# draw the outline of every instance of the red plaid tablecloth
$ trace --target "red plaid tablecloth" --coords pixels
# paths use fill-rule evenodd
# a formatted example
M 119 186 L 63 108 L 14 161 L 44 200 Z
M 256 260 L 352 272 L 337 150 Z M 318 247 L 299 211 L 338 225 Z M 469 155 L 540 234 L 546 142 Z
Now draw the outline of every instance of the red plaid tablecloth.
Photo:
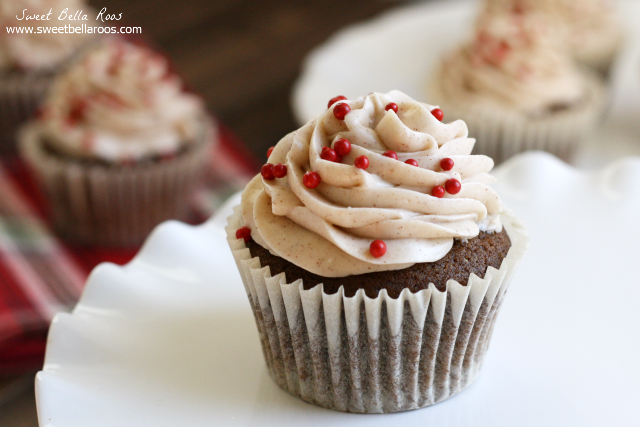
M 49 324 L 57 312 L 71 310 L 79 298 L 89 272 L 98 264 L 106 261 L 121 264 L 128 262 L 137 253 L 137 248 L 122 250 L 113 250 L 70 246 L 53 235 L 46 221 L 46 206 L 29 171 L 20 161 L 5 159 L 0 162 L 0 376 L 15 375 L 41 367 Z M 215 164 L 205 189 L 195 196 L 192 202 L 193 208 L 188 222 L 195 224 L 202 222 L 211 215 L 217 206 L 246 183 L 258 168 L 256 160 L 230 132 L 223 128 L 220 131 L 220 141 L 215 153 Z

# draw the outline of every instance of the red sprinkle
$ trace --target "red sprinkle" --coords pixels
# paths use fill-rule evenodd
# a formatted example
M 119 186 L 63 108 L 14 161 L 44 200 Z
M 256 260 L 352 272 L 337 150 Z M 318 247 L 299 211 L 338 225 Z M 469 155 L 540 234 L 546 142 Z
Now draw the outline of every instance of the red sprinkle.
M 405 163 L 413 166 L 417 167 L 419 166 L 417 161 L 413 159 L 409 159 L 405 161 Z
M 354 161 L 354 166 L 361 169 L 365 170 L 369 167 L 370 163 L 368 157 L 362 155 L 357 157 L 356 157 Z
M 81 98 L 74 98 L 71 103 L 71 107 L 68 113 L 67 119 L 67 123 L 71 126 L 76 126 L 80 122 L 84 120 L 87 110 L 89 106 L 86 100 Z
M 334 162 L 337 160 L 338 156 L 334 149 L 333 149 L 329 147 L 323 147 L 321 154 L 321 159 L 332 162 Z
M 454 165 L 454 161 L 450 158 L 445 158 L 441 160 L 440 163 L 441 168 L 445 171 L 449 171 L 453 169 Z
M 303 183 L 306 187 L 310 189 L 314 189 L 318 187 L 321 181 L 321 177 L 320 176 L 317 172 L 313 171 L 309 171 L 304 174 L 303 179 Z
M 448 193 L 453 195 L 458 194 L 461 190 L 461 183 L 456 179 L 449 179 L 445 184 L 445 188 Z
M 328 108 L 329 108 L 338 101 L 346 100 L 348 99 L 344 96 L 340 95 L 330 99 L 328 103 L 327 109 Z
M 345 156 L 351 153 L 351 142 L 346 139 L 342 138 L 335 141 L 334 145 L 334 149 L 339 156 Z
M 432 196 L 438 198 L 443 198 L 445 194 L 445 189 L 441 186 L 435 186 L 432 191 Z
M 272 153 L 275 148 L 273 145 L 272 147 L 270 147 L 267 151 L 267 158 L 269 158 L 270 157 Z
M 275 165 L 268 163 L 264 165 L 263 165 L 261 169 L 261 173 L 262 177 L 266 180 L 274 180 L 275 178 L 273 167 Z
M 342 102 L 334 107 L 333 112 L 334 116 L 339 120 L 344 120 L 346 116 L 351 110 L 350 106 L 346 103 Z
M 387 248 L 385 242 L 381 240 L 376 240 L 371 243 L 370 248 L 370 252 L 373 257 L 378 258 L 379 258 L 385 255 L 386 253 Z
M 392 150 L 390 150 L 385 152 L 384 151 L 383 156 L 384 156 L 397 160 L 398 160 L 398 156 L 396 152 Z
M 397 104 L 393 103 L 390 103 L 386 105 L 385 110 L 387 110 L 385 111 L 392 110 L 396 113 L 398 112 L 398 108 Z
M 444 117 L 444 114 L 442 110 L 438 108 L 434 108 L 436 109 L 431 110 L 431 113 L 437 120 L 442 121 Z
M 244 239 L 245 242 L 247 242 L 252 239 L 251 238 L 251 230 L 249 227 L 243 226 L 236 231 L 236 238 L 239 239 Z
M 282 164 L 277 164 L 272 167 L 273 172 L 273 175 L 277 178 L 282 178 L 287 175 L 287 169 L 286 165 Z

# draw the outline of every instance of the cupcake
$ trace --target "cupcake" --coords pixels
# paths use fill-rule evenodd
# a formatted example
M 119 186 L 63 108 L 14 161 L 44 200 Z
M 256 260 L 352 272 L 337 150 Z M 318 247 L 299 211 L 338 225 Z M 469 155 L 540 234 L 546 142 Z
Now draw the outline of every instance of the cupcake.
M 522 15 L 514 12 L 496 13 L 486 11 L 478 17 L 474 40 L 446 56 L 441 62 L 430 84 L 429 91 L 450 119 L 463 119 L 468 125 L 471 132 L 477 139 L 476 152 L 490 156 L 499 163 L 517 153 L 527 150 L 545 150 L 569 162 L 581 144 L 585 143 L 599 121 L 604 102 L 603 87 L 599 77 L 589 70 L 580 68 L 560 45 L 553 26 L 539 14 Z
M 209 152 L 213 139 L 212 124 L 200 98 L 184 91 L 181 79 L 170 71 L 165 58 L 147 48 L 118 39 L 110 39 L 103 42 L 57 78 L 43 105 L 41 116 L 26 126 L 20 136 L 21 154 L 34 171 L 50 203 L 55 226 L 61 234 L 78 243 L 117 246 L 138 245 L 157 224 L 168 219 L 181 217 L 187 208 L 187 202 L 208 166 Z
M 310 403 L 336 410 L 361 413 L 389 413 L 430 406 L 463 390 L 476 378 L 486 353 L 493 326 L 507 287 L 528 243 L 523 225 L 503 208 L 499 197 L 489 186 L 493 161 L 484 155 L 470 155 L 474 142 L 462 120 L 447 124 L 438 121 L 439 111 L 433 106 L 417 102 L 400 92 L 394 91 L 386 94 L 374 93 L 354 101 L 338 100 L 328 110 L 277 143 L 261 173 L 248 184 L 227 226 L 228 239 L 255 316 L 266 362 L 273 380 L 286 391 Z
M 555 25 L 564 30 L 564 36 L 572 54 L 579 62 L 596 70 L 603 76 L 607 76 L 622 46 L 623 34 L 619 17 L 616 8 L 617 1 L 613 0 L 486 0 L 486 4 L 489 9 L 499 10 L 507 8 L 511 8 L 521 14 L 540 12 Z
M 81 25 L 57 20 L 60 14 L 66 8 L 71 16 L 77 11 L 88 9 L 82 0 L 0 0 L 0 24 L 2 32 L 0 34 L 0 154 L 14 153 L 15 149 L 15 137 L 17 128 L 35 112 L 53 78 L 67 60 L 94 36 L 89 34 L 67 33 L 50 34 L 47 30 L 67 24 Z M 25 15 L 46 15 L 51 11 L 50 20 L 26 20 Z M 22 32 L 18 33 L 16 29 L 25 29 L 30 27 L 36 30 L 39 26 L 44 31 Z

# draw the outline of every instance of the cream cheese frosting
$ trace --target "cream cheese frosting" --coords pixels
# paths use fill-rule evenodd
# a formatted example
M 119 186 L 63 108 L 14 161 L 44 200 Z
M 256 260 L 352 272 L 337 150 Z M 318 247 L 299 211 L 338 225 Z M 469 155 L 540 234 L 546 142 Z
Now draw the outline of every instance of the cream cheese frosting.
M 609 60 L 617 51 L 622 41 L 623 35 L 617 10 L 617 1 L 611 0 L 485 0 L 486 8 L 492 11 L 502 11 L 510 9 L 522 14 L 541 13 L 557 27 L 565 29 L 564 36 L 577 59 L 589 63 L 593 63 L 604 60 Z
M 581 101 L 588 91 L 587 82 L 569 55 L 561 49 L 555 28 L 539 15 L 530 14 L 526 16 L 511 11 L 493 12 L 485 11 L 478 18 L 474 40 L 445 58 L 441 66 L 440 84 L 443 96 L 461 101 L 466 99 L 470 102 L 503 107 L 530 115 L 540 115 L 555 108 L 569 106 Z
M 68 9 L 68 15 L 73 15 L 78 11 L 88 12 L 88 7 L 83 0 L 0 0 L 0 26 L 2 30 L 0 37 L 0 70 L 16 67 L 25 70 L 36 70 L 49 69 L 54 67 L 71 56 L 91 35 L 87 34 L 65 33 L 50 34 L 50 33 L 27 32 L 9 34 L 5 27 L 59 27 L 68 24 L 79 25 L 82 21 L 63 21 L 57 20 L 64 9 Z M 47 15 L 50 11 L 52 12 L 49 20 L 30 20 L 22 19 L 25 13 L 29 15 Z
M 202 135 L 205 115 L 203 102 L 195 95 L 184 91 L 181 79 L 171 71 L 165 58 L 147 48 L 117 39 L 109 39 L 93 50 L 59 77 L 54 84 L 44 105 L 42 118 L 45 131 L 55 149 L 77 157 L 113 162 L 134 161 L 150 157 L 175 154 L 189 144 L 199 139 Z
M 466 124 L 462 121 L 445 124 L 436 119 L 431 112 L 435 107 L 415 101 L 401 92 L 393 91 L 386 94 L 376 93 L 351 101 L 341 101 L 280 141 L 269 157 L 269 163 L 287 165 L 286 177 L 269 180 L 258 175 L 246 188 L 242 200 L 243 217 L 253 239 L 271 252 L 311 272 L 326 277 L 340 277 L 378 271 L 404 269 L 416 263 L 433 262 L 443 258 L 452 247 L 454 238 L 465 239 L 476 237 L 480 231 L 493 232 L 501 231 L 501 201 L 489 184 L 495 180 L 487 173 L 493 168 L 493 160 L 483 155 L 471 155 L 475 140 L 469 138 Z M 339 163 L 321 159 L 323 147 L 332 147 L 342 137 L 351 141 L 351 152 Z M 430 195 L 435 186 L 444 186 L 449 179 L 456 179 L 462 184 L 460 193 L 439 198 Z M 306 171 L 317 171 L 322 181 L 316 189 L 309 189 L 302 182 Z M 369 250 L 372 241 L 382 239 L 388 248 L 383 257 L 375 258 Z M 340 103 L 348 104 L 351 110 L 342 121 L 335 117 L 332 109 Z M 367 156 L 370 166 L 365 170 L 354 167 L 357 156 Z M 444 157 L 454 160 L 454 169 L 445 172 L 439 165 Z M 398 160 L 383 155 L 388 149 L 397 152 Z M 397 112 L 384 109 L 390 103 L 398 104 Z M 418 167 L 404 163 L 409 159 L 417 160 Z

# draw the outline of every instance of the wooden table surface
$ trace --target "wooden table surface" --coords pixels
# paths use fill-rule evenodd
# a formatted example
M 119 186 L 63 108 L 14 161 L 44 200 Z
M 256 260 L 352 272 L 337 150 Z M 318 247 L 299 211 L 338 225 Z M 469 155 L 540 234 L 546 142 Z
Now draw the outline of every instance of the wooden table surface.
M 267 0 L 89 0 L 90 4 L 97 10 L 107 7 L 108 13 L 123 13 L 123 25 L 141 26 L 145 37 L 153 41 L 172 58 L 178 70 L 185 78 L 189 85 L 202 94 L 210 109 L 247 144 L 260 160 L 264 160 L 267 148 L 296 128 L 289 102 L 292 85 L 299 73 L 301 64 L 307 52 L 345 25 L 370 18 L 381 12 L 397 5 L 399 1 L 365 0 Z M 19 378 L 0 379 L 0 427 L 36 427 L 37 423 L 33 387 L 33 374 Z

